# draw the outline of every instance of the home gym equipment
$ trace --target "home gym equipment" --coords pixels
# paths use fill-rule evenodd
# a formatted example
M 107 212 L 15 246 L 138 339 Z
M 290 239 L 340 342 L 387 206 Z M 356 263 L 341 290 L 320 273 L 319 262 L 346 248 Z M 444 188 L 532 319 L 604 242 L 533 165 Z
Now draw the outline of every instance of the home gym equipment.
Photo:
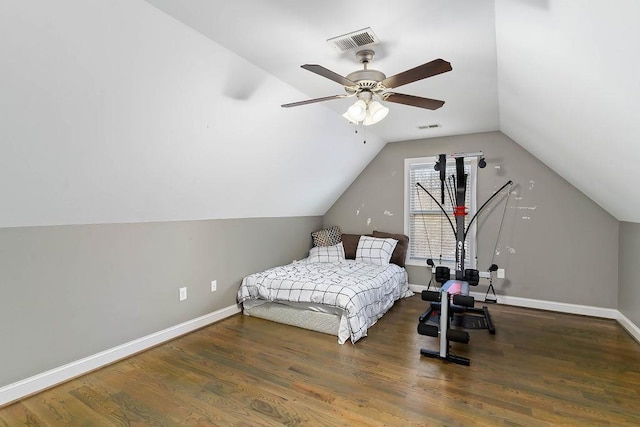
M 439 292 L 429 291 L 422 291 L 422 299 L 434 302 L 438 300 L 441 308 L 440 312 L 439 327 L 431 324 L 419 322 L 418 327 L 418 334 L 435 337 L 439 337 L 440 346 L 439 351 L 435 351 L 424 349 L 420 349 L 420 354 L 428 357 L 437 358 L 468 366 L 470 365 L 470 359 L 463 357 L 453 355 L 450 351 L 450 341 L 457 342 L 465 344 L 469 342 L 469 336 L 468 332 L 461 330 L 451 329 L 449 312 L 455 312 L 457 307 L 472 307 L 474 302 L 472 297 L 461 295 L 453 295 L 451 299 L 449 292 L 443 291 Z
M 495 264 L 491 264 L 491 265 L 488 270 L 489 274 L 489 286 L 487 292 L 486 292 L 484 301 L 488 303 L 497 303 L 497 298 L 494 287 L 493 286 L 493 272 L 498 270 L 498 266 Z M 492 292 L 493 296 L 489 298 L 489 292 Z M 494 253 L 495 255 L 495 251 L 494 249 Z
M 435 264 L 434 264 L 432 259 L 430 258 L 428 259 L 427 260 L 427 265 L 429 265 L 432 269 L 435 268 Z M 434 278 L 432 274 L 427 287 L 427 291 L 429 291 Z
M 469 366 L 470 360 L 450 354 L 450 341 L 468 344 L 469 338 L 468 333 L 459 329 L 451 329 L 452 325 L 468 329 L 487 328 L 490 334 L 495 334 L 495 329 L 487 307 L 476 308 L 474 298 L 469 295 L 469 286 L 478 286 L 480 275 L 477 269 L 464 269 L 465 249 L 464 243 L 469 229 L 480 213 L 500 192 L 514 183 L 510 180 L 492 194 L 476 212 L 465 228 L 465 219 L 468 213 L 465 203 L 467 184 L 467 175 L 464 170 L 464 158 L 469 157 L 478 157 L 482 160 L 477 164 L 481 168 L 486 166 L 483 153 L 478 153 L 445 155 L 441 153 L 434 169 L 440 172 L 441 190 L 441 201 L 437 200 L 430 192 L 419 183 L 415 184 L 429 195 L 447 219 L 456 238 L 455 253 L 455 278 L 451 279 L 450 268 L 442 266 L 435 267 L 435 281 L 441 284 L 440 292 L 423 291 L 422 296 L 423 300 L 430 301 L 430 307 L 419 317 L 418 334 L 439 337 L 440 351 L 421 349 L 421 354 L 430 357 L 434 357 Z M 450 179 L 456 189 L 448 187 L 446 181 L 446 158 L 455 158 L 456 172 Z M 456 226 L 443 206 L 445 202 L 445 189 L 451 199 Z M 484 298 L 488 302 L 497 302 L 492 282 L 492 272 L 498 269 L 493 263 L 489 269 L 490 289 L 493 293 L 493 298 L 488 298 L 489 290 Z M 438 318 L 439 327 L 433 324 L 435 318 Z M 433 260 L 427 260 L 430 266 L 434 265 Z
M 479 274 L 478 270 L 472 269 L 465 269 L 464 280 L 454 280 L 450 279 L 450 270 L 448 267 L 440 266 L 436 268 L 435 277 L 435 281 L 442 284 L 439 292 L 446 292 L 450 295 L 457 295 L 466 297 L 465 301 L 474 302 L 470 305 L 464 305 L 464 310 L 454 306 L 454 311 L 449 310 L 451 320 L 451 324 L 467 329 L 487 329 L 491 334 L 495 334 L 495 328 L 492 321 L 487 307 L 477 308 L 474 307 L 475 299 L 469 295 L 470 286 L 477 286 L 479 279 Z M 441 306 L 439 299 L 434 300 L 430 299 L 431 303 L 429 307 L 419 318 L 419 322 L 423 323 L 428 321 L 439 322 L 438 317 L 440 316 Z

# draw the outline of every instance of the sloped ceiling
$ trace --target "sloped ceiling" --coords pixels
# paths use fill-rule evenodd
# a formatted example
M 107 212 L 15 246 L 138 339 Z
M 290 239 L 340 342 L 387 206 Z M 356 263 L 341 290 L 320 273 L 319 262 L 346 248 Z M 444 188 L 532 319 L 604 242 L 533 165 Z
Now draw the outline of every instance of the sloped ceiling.
M 640 194 L 636 183 L 640 182 L 640 123 L 638 109 L 640 94 L 640 50 L 637 45 L 640 38 L 640 2 L 629 0 L 606 1 L 596 0 L 574 2 L 551 0 L 497 0 L 496 5 L 498 56 L 498 80 L 501 130 L 557 172 L 618 219 L 623 221 L 640 222 Z M 580 212 L 566 212 L 576 215 Z
M 323 215 L 362 170 L 387 142 L 501 129 L 620 220 L 640 222 L 640 198 L 637 194 L 640 129 L 635 106 L 640 94 L 639 63 L 640 5 L 637 1 L 481 0 L 320 1 L 278 0 L 113 0 L 106 2 L 32 0 L 28 2 L 0 2 L 0 196 L 0 227 L 41 225 L 284 216 Z M 399 92 L 445 100 L 444 108 L 432 111 L 394 104 L 384 122 L 362 129 L 350 125 L 340 116 L 351 102 L 345 99 L 283 110 L 281 103 L 342 93 L 340 85 L 300 68 L 300 64 L 317 63 L 343 75 L 361 68 L 353 53 L 336 53 L 326 39 L 370 26 L 380 39 L 371 67 L 392 75 L 439 57 L 451 62 L 454 71 L 403 86 Z M 419 131 L 418 126 L 439 123 L 441 128 Z
M 92 3 L 83 0 L 38 0 L 27 2 L 0 2 L 0 194 L 3 206 L 0 210 L 0 227 L 163 221 L 233 218 L 323 215 L 385 143 L 377 135 L 358 133 L 330 109 L 320 108 L 311 115 L 300 109 L 283 112 L 278 99 L 297 99 L 306 95 L 221 45 L 214 42 L 142 0 L 116 0 Z
M 389 116 L 382 122 L 366 130 L 387 142 L 500 129 L 532 153 L 621 221 L 640 222 L 640 197 L 634 187 L 640 180 L 640 126 L 636 105 L 640 95 L 640 50 L 636 45 L 640 37 L 640 3 L 633 0 L 595 0 L 570 2 L 558 0 L 454 0 L 445 1 L 405 0 L 394 2 L 372 0 L 305 2 L 292 0 L 213 2 L 205 0 L 145 0 L 303 93 L 306 99 L 342 93 L 339 85 L 299 68 L 303 63 L 317 63 L 343 75 L 360 68 L 352 54 L 336 52 L 326 43 L 326 39 L 370 26 L 380 39 L 372 67 L 391 75 L 436 58 L 442 58 L 452 62 L 452 72 L 407 85 L 401 92 L 445 100 L 445 106 L 435 112 L 392 104 Z M 326 108 L 341 114 L 349 104 L 348 99 L 299 107 L 310 118 Z M 438 123 L 443 127 L 427 131 L 419 130 L 416 126 Z M 298 100 L 283 95 L 270 100 L 278 104 Z

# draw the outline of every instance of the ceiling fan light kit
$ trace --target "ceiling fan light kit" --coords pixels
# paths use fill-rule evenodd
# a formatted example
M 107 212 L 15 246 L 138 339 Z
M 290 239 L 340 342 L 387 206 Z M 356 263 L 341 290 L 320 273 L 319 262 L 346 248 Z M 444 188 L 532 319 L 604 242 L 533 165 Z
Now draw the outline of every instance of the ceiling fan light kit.
M 364 120 L 366 116 L 367 112 L 367 104 L 362 100 L 357 100 L 354 104 L 349 107 L 346 114 L 350 117 L 352 121 L 356 122 L 360 122 Z
M 397 103 L 426 109 L 435 110 L 443 106 L 444 101 L 392 92 L 390 89 L 450 71 L 452 70 L 451 64 L 443 59 L 437 59 L 390 77 L 377 70 L 368 69 L 368 65 L 374 57 L 374 51 L 366 49 L 356 53 L 356 57 L 363 66 L 362 70 L 355 71 L 344 77 L 320 65 L 314 64 L 305 64 L 300 67 L 343 85 L 347 95 L 336 95 L 296 102 L 281 105 L 286 108 L 348 97 L 357 97 L 356 102 L 342 115 L 350 122 L 367 126 L 377 123 L 385 118 L 389 112 L 389 109 L 373 98 L 376 97 L 383 101 Z
M 371 118 L 371 124 L 374 124 L 382 120 L 386 117 L 390 110 L 377 101 L 372 101 L 369 105 L 369 114 Z
M 384 119 L 389 112 L 389 109 L 377 101 L 371 101 L 367 103 L 363 100 L 358 100 L 351 106 L 349 108 L 343 115 L 348 121 L 354 124 L 360 124 L 367 126 L 375 124 Z

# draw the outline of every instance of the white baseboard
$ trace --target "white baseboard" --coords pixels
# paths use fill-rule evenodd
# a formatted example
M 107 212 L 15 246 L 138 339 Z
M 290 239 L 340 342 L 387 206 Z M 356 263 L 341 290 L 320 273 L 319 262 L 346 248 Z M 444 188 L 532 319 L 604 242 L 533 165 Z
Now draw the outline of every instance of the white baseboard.
M 517 307 L 536 308 L 542 310 L 556 311 L 562 313 L 579 314 L 586 316 L 599 317 L 605 319 L 615 319 L 636 341 L 640 343 L 640 328 L 619 311 L 614 308 L 610 308 L 596 307 L 588 305 L 568 304 L 563 302 L 547 301 L 528 298 L 512 297 L 498 294 L 497 299 L 500 304 L 512 305 Z M 413 291 L 419 293 L 428 289 L 423 285 L 411 285 L 410 283 L 409 288 Z M 477 292 L 471 292 L 468 294 L 480 301 L 484 300 L 484 294 Z
M 233 315 L 241 311 L 240 305 L 233 305 L 216 311 L 118 346 L 50 370 L 0 388 L 0 407 L 87 373 L 155 346 Z
M 610 319 L 617 319 L 619 311 L 615 309 L 565 303 L 517 297 L 503 296 L 498 296 L 498 302 L 507 305 L 539 309 L 565 313 L 575 314 Z M 477 293 L 469 293 L 476 298 L 483 301 L 485 294 Z
M 635 324 L 618 310 L 614 309 L 549 301 L 517 297 L 498 295 L 497 297 L 498 303 L 515 306 L 545 310 L 610 319 L 614 319 L 640 344 L 640 327 Z M 419 293 L 423 290 L 427 290 L 427 286 L 423 285 L 414 285 L 410 284 L 409 286 L 412 291 Z M 469 294 L 479 301 L 483 301 L 485 296 L 483 293 L 471 292 Z
M 616 319 L 625 330 L 640 344 L 640 328 L 628 319 L 625 315 L 618 311 L 618 316 Z
M 618 319 L 619 315 L 619 311 L 615 309 L 565 303 L 509 296 L 497 295 L 498 303 L 508 305 L 546 310 L 574 314 L 584 315 L 602 318 L 614 319 Z M 427 289 L 427 286 L 421 285 L 411 285 L 410 283 L 409 288 L 415 292 L 420 292 Z M 476 292 L 470 292 L 470 296 L 472 296 L 479 301 L 484 301 L 485 294 Z

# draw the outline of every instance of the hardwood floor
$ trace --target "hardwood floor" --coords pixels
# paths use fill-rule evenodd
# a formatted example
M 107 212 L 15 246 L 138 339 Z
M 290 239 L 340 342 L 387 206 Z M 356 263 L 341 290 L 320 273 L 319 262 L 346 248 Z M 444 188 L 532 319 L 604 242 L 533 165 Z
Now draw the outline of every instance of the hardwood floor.
M 147 426 L 250 426 L 307 425 L 311 426 L 504 425 L 540 426 L 571 425 L 640 425 L 640 346 L 614 321 L 498 305 L 489 306 L 498 332 L 490 336 L 486 330 L 471 330 L 470 345 L 452 344 L 454 353 L 471 358 L 471 366 L 467 367 L 419 356 L 420 347 L 437 349 L 437 339 L 416 334 L 417 318 L 427 306 L 418 295 L 401 301 L 369 331 L 369 336 L 355 344 L 338 345 L 336 337 L 238 315 L 4 408 L 0 409 L 0 426 Z

